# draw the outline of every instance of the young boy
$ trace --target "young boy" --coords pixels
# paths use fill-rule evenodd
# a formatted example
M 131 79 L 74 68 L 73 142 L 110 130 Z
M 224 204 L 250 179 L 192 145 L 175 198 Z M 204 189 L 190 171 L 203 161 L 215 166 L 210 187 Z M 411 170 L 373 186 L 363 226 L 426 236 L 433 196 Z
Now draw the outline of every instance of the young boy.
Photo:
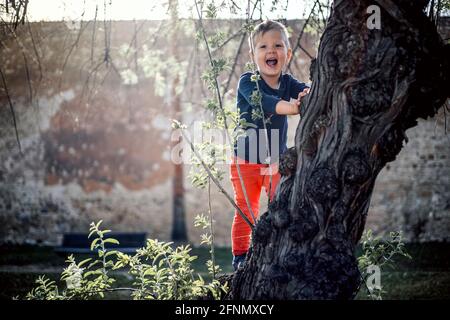
M 245 126 L 246 134 L 238 138 L 234 147 L 234 156 L 230 168 L 230 174 L 234 192 L 235 202 L 253 224 L 252 212 L 256 220 L 259 212 L 259 203 L 261 190 L 263 186 L 271 200 L 274 195 L 276 187 L 280 179 L 276 164 L 280 155 L 287 150 L 287 115 L 294 115 L 299 114 L 300 99 L 309 92 L 309 88 L 288 74 L 282 72 L 291 58 L 292 52 L 289 42 L 286 28 L 278 22 L 267 20 L 257 25 L 249 38 L 250 50 L 250 55 L 258 70 L 256 75 L 249 72 L 243 74 L 240 78 L 237 91 L 237 105 L 241 118 L 248 124 Z M 250 245 L 251 228 L 236 211 L 234 217 L 231 234 L 232 240 L 233 266 L 235 270 L 243 263 Z M 239 176 L 238 165 L 251 210 L 249 210 Z M 260 99 L 266 122 L 265 128 L 260 110 L 259 99 Z

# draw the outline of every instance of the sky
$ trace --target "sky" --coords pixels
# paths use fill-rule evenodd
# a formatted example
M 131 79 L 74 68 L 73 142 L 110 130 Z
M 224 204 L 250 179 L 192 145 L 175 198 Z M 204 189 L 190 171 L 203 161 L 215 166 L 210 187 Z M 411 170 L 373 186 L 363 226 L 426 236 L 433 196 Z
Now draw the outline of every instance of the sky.
M 143 19 L 156 20 L 168 18 L 167 12 L 167 4 L 168 0 L 29 0 L 28 17 L 30 21 L 53 20 L 90 20 L 94 19 L 96 8 L 98 6 L 97 19 L 102 21 L 105 14 L 105 2 L 106 4 L 106 14 L 107 20 L 124 20 Z M 263 14 L 263 18 L 277 19 L 278 18 L 297 19 L 302 18 L 308 8 L 308 0 L 279 0 L 284 8 L 288 2 L 287 10 L 278 9 L 275 13 L 270 12 L 272 0 L 264 0 L 262 10 Z M 179 13 L 182 18 L 188 18 L 197 17 L 194 5 L 194 0 L 179 0 Z M 231 15 L 229 10 L 225 5 L 219 13 L 218 18 L 244 18 L 247 4 L 247 0 L 234 0 L 242 9 L 239 15 Z M 232 2 L 228 0 L 215 0 L 216 5 L 224 2 L 228 4 Z M 253 18 L 259 18 L 260 14 L 258 10 Z

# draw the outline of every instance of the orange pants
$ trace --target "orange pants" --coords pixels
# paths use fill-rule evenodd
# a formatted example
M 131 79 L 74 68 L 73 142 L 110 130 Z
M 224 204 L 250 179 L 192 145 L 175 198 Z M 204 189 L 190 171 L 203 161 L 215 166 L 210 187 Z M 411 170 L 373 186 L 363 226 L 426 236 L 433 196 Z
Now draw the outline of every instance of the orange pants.
M 242 178 L 247 194 L 250 205 L 256 220 L 259 213 L 259 205 L 261 190 L 264 187 L 268 196 L 270 191 L 270 199 L 272 200 L 278 183 L 280 179 L 277 164 L 272 164 L 270 173 L 268 164 L 257 164 L 248 162 L 238 158 L 239 166 Z M 250 245 L 251 229 L 236 209 L 231 229 L 232 247 L 232 252 L 234 256 L 245 254 L 248 250 Z M 230 168 L 230 176 L 234 191 L 234 199 L 237 205 L 254 225 L 255 223 L 249 210 L 247 204 L 242 188 L 235 159 L 233 159 Z M 270 175 L 273 177 L 270 184 Z

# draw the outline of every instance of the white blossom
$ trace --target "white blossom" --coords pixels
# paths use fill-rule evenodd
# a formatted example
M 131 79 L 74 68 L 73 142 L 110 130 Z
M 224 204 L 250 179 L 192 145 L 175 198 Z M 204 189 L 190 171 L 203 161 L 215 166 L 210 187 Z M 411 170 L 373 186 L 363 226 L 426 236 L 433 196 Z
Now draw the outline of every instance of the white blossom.
M 65 279 L 66 283 L 68 289 L 76 289 L 81 287 L 82 275 L 84 269 L 77 266 L 76 263 L 71 263 L 64 271 L 70 275 Z

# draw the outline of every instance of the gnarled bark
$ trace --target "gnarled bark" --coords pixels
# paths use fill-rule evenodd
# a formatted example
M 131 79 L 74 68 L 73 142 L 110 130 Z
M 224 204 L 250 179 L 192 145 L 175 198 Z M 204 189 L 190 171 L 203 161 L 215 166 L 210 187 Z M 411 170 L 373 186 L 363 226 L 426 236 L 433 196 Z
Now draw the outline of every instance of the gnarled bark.
M 383 0 L 371 1 L 341 0 L 334 3 L 333 11 L 321 40 L 317 58 L 311 68 L 313 84 L 304 115 L 297 129 L 294 149 L 290 150 L 281 161 L 280 170 L 283 175 L 276 198 L 260 218 L 253 235 L 253 244 L 245 266 L 234 274 L 230 299 L 352 299 L 361 280 L 354 251 L 363 231 L 372 192 L 377 175 L 387 162 L 393 161 L 407 139 L 404 131 L 417 124 L 417 119 L 433 116 L 448 97 L 449 80 L 448 45 L 444 46 L 434 26 L 423 13 L 424 1 L 401 1 Z M 373 3 L 381 8 L 381 29 L 369 29 L 366 24 L 369 14 L 365 11 Z

